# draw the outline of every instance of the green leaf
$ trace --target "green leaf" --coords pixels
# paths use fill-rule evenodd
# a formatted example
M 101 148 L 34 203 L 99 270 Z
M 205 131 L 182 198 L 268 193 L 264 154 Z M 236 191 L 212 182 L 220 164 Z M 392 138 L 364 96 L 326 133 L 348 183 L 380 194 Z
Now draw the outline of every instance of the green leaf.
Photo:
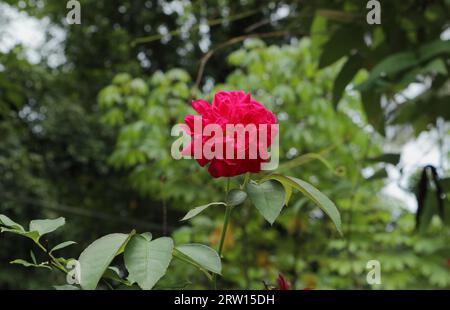
M 152 233 L 148 232 L 144 233 L 142 233 L 141 236 L 145 238 L 147 241 L 151 241 L 153 236 L 152 237 Z
M 284 184 L 289 185 L 296 189 L 302 193 L 310 199 L 324 211 L 330 218 L 335 225 L 338 231 L 342 236 L 341 222 L 341 218 L 338 210 L 334 203 L 326 196 L 313 186 L 306 182 L 297 178 L 293 177 L 274 174 L 275 175 L 270 175 L 262 179 L 262 181 L 267 180 L 276 180 Z
M 191 78 L 188 73 L 184 70 L 175 68 L 176 69 L 172 69 L 167 72 L 166 77 L 170 80 L 178 80 L 178 81 L 187 83 L 188 82 L 192 79 Z
M 424 75 L 446 75 L 448 74 L 446 65 L 444 60 L 440 58 L 435 58 L 437 59 L 432 60 L 423 66 L 419 67 L 415 67 L 404 74 L 402 78 L 395 83 L 400 87 L 405 87 L 411 83 L 420 82 L 418 78 Z
M 414 52 L 400 52 L 402 53 L 397 53 L 389 56 L 385 58 L 375 66 L 371 72 L 371 76 L 378 78 L 382 74 L 388 75 L 393 74 L 398 72 L 412 67 L 417 64 L 417 60 L 415 56 Z
M 333 105 L 335 109 L 336 109 L 346 87 L 353 79 L 356 74 L 361 68 L 363 63 L 363 58 L 358 54 L 350 56 L 335 79 L 333 86 Z
M 213 249 L 205 245 L 201 244 L 197 244 L 188 244 L 177 246 L 176 249 L 180 252 L 194 261 L 200 266 L 207 270 L 217 274 L 221 274 L 222 267 L 220 258 L 217 252 Z
M 245 201 L 247 197 L 247 193 L 244 191 L 237 189 L 231 189 L 228 193 L 227 195 L 226 204 L 233 207 L 241 204 Z
M 164 237 L 149 241 L 145 238 L 139 235 L 135 235 L 130 241 L 125 250 L 124 257 L 126 267 L 129 272 L 128 280 L 133 283 L 134 281 L 143 289 L 150 290 L 166 272 L 172 258 L 172 252 L 174 247 L 172 239 L 167 237 Z
M 39 234 L 41 236 L 54 231 L 65 224 L 65 219 L 62 217 L 58 217 L 60 218 L 54 219 L 33 220 L 30 222 L 29 229 L 31 231 L 37 231 Z
M 148 92 L 148 87 L 145 82 L 141 79 L 140 78 L 136 78 L 132 80 L 130 84 L 131 91 L 135 94 L 139 96 L 146 96 Z
M 381 96 L 373 91 L 362 91 L 361 94 L 362 101 L 366 116 L 368 121 L 374 128 L 377 131 L 384 136 L 384 114 L 383 110 L 381 106 Z
M 268 222 L 272 225 L 276 219 L 279 215 L 285 203 L 285 192 L 282 185 L 276 181 L 269 181 L 259 184 L 251 183 L 247 184 L 247 191 L 250 198 L 253 204 L 259 211 Z
M 92 290 L 96 288 L 99 281 L 107 268 L 121 248 L 128 240 L 129 234 L 116 233 L 114 234 L 110 234 L 98 239 L 88 246 L 81 254 L 79 258 L 81 279 L 80 280 L 80 284 L 83 289 Z
M 285 205 L 288 206 L 288 204 L 292 195 L 292 187 L 290 186 L 284 186 L 284 183 L 283 185 L 285 192 Z
M 12 229 L 1 227 L 0 230 L 0 232 L 8 232 L 30 238 L 31 239 L 35 242 L 37 243 L 39 240 L 39 233 L 36 231 L 26 232 L 28 231 L 21 231 L 16 229 Z
M 327 19 L 322 16 L 318 15 L 317 14 L 314 18 L 310 28 L 311 45 L 310 49 L 313 56 L 315 57 L 318 55 L 320 55 L 320 51 L 321 47 L 325 44 L 328 39 L 328 37 L 322 34 L 327 32 Z
M 246 57 L 246 51 L 242 49 L 240 49 L 233 52 L 227 57 L 228 61 L 231 65 L 237 66 L 241 65 L 244 61 Z
M 450 52 L 450 40 L 444 41 L 438 39 L 429 43 L 420 46 L 418 53 L 419 54 L 419 58 L 421 61 L 425 61 L 430 59 L 441 54 L 447 53 L 448 55 Z
M 57 245 L 50 250 L 50 254 L 51 253 L 58 250 L 65 248 L 71 245 L 76 244 L 76 242 L 72 241 L 68 241 L 61 243 Z
M 427 64 L 426 64 L 424 68 L 421 69 L 421 73 L 425 73 L 440 74 L 444 75 L 448 74 L 447 68 L 445 63 L 443 59 L 439 58 L 438 58 L 431 61 Z
M 319 64 L 320 69 L 328 66 L 332 64 L 343 57 L 348 55 L 352 49 L 360 49 L 364 47 L 363 32 L 360 27 L 353 27 L 342 26 L 330 36 L 330 38 L 323 46 L 323 51 L 320 57 Z
M 0 222 L 4 225 L 11 228 L 0 227 L 0 232 L 8 232 L 18 234 L 32 239 L 36 244 L 39 240 L 40 236 L 53 231 L 65 224 L 65 219 L 61 217 L 57 219 L 51 220 L 45 219 L 47 220 L 34 220 L 30 222 L 30 231 L 25 231 L 24 228 L 7 217 L 3 215 L 0 215 Z
M 368 79 L 361 84 L 357 86 L 357 89 L 361 91 L 368 91 L 377 80 L 382 77 L 392 75 L 415 66 L 419 63 L 414 52 L 408 51 L 394 54 L 389 56 L 385 58 L 376 65 L 372 70 L 369 75 Z
M 27 267 L 41 268 L 50 269 L 51 271 L 51 267 L 49 265 L 45 264 L 39 264 L 31 263 L 21 259 L 17 259 L 15 260 L 10 262 L 10 264 L 18 264 Z
M 189 211 L 180 221 L 185 221 L 190 219 L 196 216 L 202 212 L 209 207 L 213 205 L 226 205 L 226 203 L 222 202 L 212 202 L 214 203 L 209 203 L 209 204 L 197 207 Z
M 119 73 L 115 76 L 114 77 L 112 83 L 113 84 L 120 86 L 121 86 L 131 81 L 132 78 L 131 77 L 128 73 Z
M 401 155 L 397 153 L 386 153 L 384 154 L 376 157 L 368 158 L 367 161 L 370 162 L 381 162 L 388 163 L 393 165 L 397 165 L 400 159 L 400 157 Z
M 137 232 L 133 229 L 128 236 L 127 240 L 125 241 L 119 249 L 116 254 L 116 256 L 122 254 L 124 252 L 125 248 L 126 247 L 128 243 L 131 239 L 136 233 Z M 150 236 L 146 235 L 145 238 L 149 237 Z
M 0 224 L 5 226 L 8 227 L 18 230 L 23 231 L 25 231 L 23 227 L 19 224 L 13 221 L 8 217 L 2 214 L 0 214 Z
M 114 85 L 110 85 L 101 90 L 98 96 L 98 101 L 100 105 L 100 106 L 108 108 L 113 106 L 121 101 L 122 98 L 120 88 Z

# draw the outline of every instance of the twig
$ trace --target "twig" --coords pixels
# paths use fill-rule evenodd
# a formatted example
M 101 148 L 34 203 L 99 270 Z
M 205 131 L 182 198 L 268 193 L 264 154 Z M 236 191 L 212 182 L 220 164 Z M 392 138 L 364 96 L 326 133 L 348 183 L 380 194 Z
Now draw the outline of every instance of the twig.
M 200 62 L 199 69 L 197 74 L 196 81 L 193 87 L 191 92 L 192 94 L 192 98 L 194 98 L 196 94 L 197 89 L 199 89 L 200 85 L 204 72 L 205 67 L 210 58 L 219 50 L 230 46 L 244 41 L 250 38 L 266 38 L 284 36 L 291 34 L 291 32 L 287 31 L 273 31 L 275 32 L 260 33 L 244 35 L 239 36 L 232 38 L 225 42 L 220 44 L 215 48 L 211 50 L 203 56 Z
M 260 9 L 256 9 L 250 11 L 223 18 L 214 19 L 207 22 L 207 26 L 215 26 L 223 23 L 224 22 L 231 22 L 246 18 L 259 12 L 260 12 Z M 170 31 L 170 32 L 166 34 L 157 34 L 145 37 L 138 38 L 132 41 L 131 44 L 133 47 L 139 44 L 150 43 L 169 35 L 172 36 L 177 36 L 181 34 L 181 29 Z M 196 30 L 200 28 L 201 24 L 192 27 L 190 30 Z

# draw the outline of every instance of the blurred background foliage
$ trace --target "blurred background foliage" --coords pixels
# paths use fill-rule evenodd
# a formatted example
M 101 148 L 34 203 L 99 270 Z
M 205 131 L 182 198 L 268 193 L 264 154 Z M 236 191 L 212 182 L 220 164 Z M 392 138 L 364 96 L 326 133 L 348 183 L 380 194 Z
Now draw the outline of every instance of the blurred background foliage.
M 70 249 L 74 257 L 89 243 L 104 234 L 135 229 L 159 236 L 171 234 L 177 242 L 198 242 L 217 246 L 224 211 L 218 206 L 188 223 L 178 222 L 185 212 L 195 206 L 222 199 L 225 183 L 223 179 L 213 179 L 193 161 L 175 161 L 170 155 L 172 127 L 193 111 L 189 103 L 192 98 L 211 99 L 216 90 L 244 89 L 277 114 L 280 125 L 280 172 L 306 179 L 328 195 L 337 204 L 343 219 L 344 238 L 339 238 L 328 218 L 301 196 L 295 196 L 272 228 L 248 206 L 240 206 L 232 215 L 231 228 L 225 243 L 223 288 L 261 288 L 276 283 L 277 273 L 282 272 L 296 288 L 339 289 L 450 289 L 450 216 L 448 159 L 449 155 L 449 31 L 450 0 L 432 0 L 382 1 L 382 25 L 367 25 L 366 20 L 366 2 L 357 0 L 333 1 L 133 1 L 81 0 L 82 24 L 69 26 L 65 21 L 67 11 L 64 1 L 0 1 L 0 211 L 21 223 L 37 218 L 65 216 L 69 222 L 48 244 L 55 244 L 62 240 L 77 240 L 80 244 Z M 41 271 L 26 270 L 7 263 L 12 259 L 30 257 L 27 240 L 0 235 L 0 288 L 51 288 L 50 283 L 65 281 Z M 37 60 L 30 60 L 25 43 L 5 47 L 12 11 L 26 13 L 28 18 L 44 21 L 45 46 L 52 45 L 59 30 L 63 37 L 54 49 L 62 49 L 60 55 L 41 47 Z M 403 170 L 401 156 L 404 146 L 426 131 L 436 133 L 440 161 L 431 165 L 414 167 L 412 174 Z M 189 288 L 208 288 L 207 280 L 192 269 L 179 267 L 167 275 L 160 284 L 161 288 L 190 283 Z M 416 195 L 416 204 L 390 196 L 384 189 L 392 181 L 392 169 L 408 180 L 401 190 Z M 373 259 L 381 261 L 382 285 L 369 286 L 366 281 L 366 263 Z M 326 162 L 300 157 L 309 153 L 320 154 Z M 236 178 L 231 183 L 236 185 L 243 180 Z

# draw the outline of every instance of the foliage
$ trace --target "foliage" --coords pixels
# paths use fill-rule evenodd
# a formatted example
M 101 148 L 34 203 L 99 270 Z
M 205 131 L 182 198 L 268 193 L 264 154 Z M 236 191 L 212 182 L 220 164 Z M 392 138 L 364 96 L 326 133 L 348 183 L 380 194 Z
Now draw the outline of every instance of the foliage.
M 50 67 L 46 48 L 41 48 L 41 62 L 31 65 L 22 46 L 0 51 L 0 212 L 23 223 L 33 218 L 56 218 L 62 215 L 72 218 L 64 229 L 39 236 L 37 230 L 10 226 L 2 216 L 2 228 L 30 238 L 7 238 L 0 234 L 0 288 L 50 288 L 53 283 L 62 283 L 62 273 L 48 272 L 49 254 L 67 253 L 66 257 L 79 257 L 78 249 L 88 249 L 88 242 L 113 231 L 129 232 L 134 228 L 155 233 L 155 240 L 147 234 L 134 234 L 139 272 L 134 271 L 131 279 L 148 289 L 163 271 L 152 274 L 148 265 L 139 261 L 140 254 L 150 252 L 152 242 L 171 234 L 175 246 L 168 271 L 156 284 L 157 288 L 210 288 L 210 279 L 203 275 L 219 271 L 204 246 L 218 247 L 224 210 L 222 203 L 206 204 L 215 200 L 234 206 L 224 244 L 221 288 L 265 288 L 282 272 L 295 288 L 427 288 L 450 288 L 448 268 L 448 220 L 449 192 L 446 142 L 448 114 L 448 43 L 443 34 L 448 29 L 449 1 L 382 1 L 382 25 L 368 25 L 365 21 L 365 0 L 296 2 L 248 1 L 184 1 L 184 11 L 173 10 L 168 1 L 82 1 L 83 24 L 73 28 L 64 23 L 66 8 L 60 1 L 48 0 L 42 7 L 37 1 L 5 1 L 31 16 L 46 17 L 65 32 L 63 65 Z M 272 224 L 271 229 L 259 210 L 266 210 L 264 201 L 254 209 L 248 187 L 268 187 L 270 175 L 260 176 L 243 188 L 244 178 L 233 178 L 227 197 L 223 193 L 223 180 L 212 180 L 191 161 L 171 159 L 171 127 L 192 111 L 188 104 L 192 96 L 209 99 L 216 90 L 245 89 L 277 114 L 280 124 L 280 165 L 274 175 L 292 175 L 323 191 L 340 210 L 343 239 L 336 232 L 336 219 L 326 217 L 328 202 L 316 208 L 315 198 L 286 180 L 279 188 L 275 215 L 262 211 Z M 418 167 L 408 190 L 417 195 L 423 225 L 416 232 L 417 214 L 382 191 L 394 166 L 402 173 L 399 149 L 415 135 L 437 127 L 441 133 L 443 164 L 436 168 L 437 179 L 427 172 L 420 183 L 421 172 L 431 168 Z M 106 288 L 104 280 L 116 287 L 126 286 L 126 258 L 104 259 L 99 288 Z M 382 262 L 382 285 L 368 286 L 366 282 L 366 263 L 373 258 Z M 197 85 L 196 75 L 207 51 L 212 52 Z M 203 270 L 203 274 L 182 265 L 187 261 Z M 202 206 L 184 220 L 178 221 L 194 206 Z M 420 87 L 420 95 L 410 95 L 411 86 Z M 285 18 L 277 18 L 278 9 L 289 11 Z M 37 248 L 36 239 L 45 249 L 40 256 Z M 443 202 L 444 218 L 438 210 Z M 162 35 L 159 30 L 168 30 L 170 35 Z M 129 234 L 114 235 L 120 240 Z M 24 272 L 17 264 L 28 266 Z
M 357 13 L 365 3 L 360 1 L 346 1 L 341 10 L 318 11 L 311 28 L 312 37 L 322 49 L 318 67 L 323 68 L 345 57 L 346 61 L 334 82 L 333 91 L 333 104 L 337 106 L 344 91 L 358 71 L 364 69 L 370 72 L 368 78 L 362 82 L 351 85 L 361 93 L 364 109 L 368 116 L 369 123 L 378 131 L 384 135 L 386 125 L 411 125 L 417 134 L 426 129 L 426 124 L 435 124 L 439 117 L 449 120 L 445 105 L 449 98 L 447 92 L 448 66 L 445 62 L 450 53 L 450 41 L 440 37 L 448 26 L 450 2 L 446 1 L 437 1 L 433 2 L 419 1 L 386 2 L 382 4 L 382 19 L 380 25 L 370 25 L 366 23 L 360 23 Z M 404 93 L 411 84 L 425 82 L 429 84 L 420 96 L 411 99 L 407 93 L 400 100 L 398 95 Z M 322 32 L 331 33 L 324 41 Z M 421 104 L 424 100 L 434 103 Z M 383 108 L 383 101 L 389 104 Z M 341 18 L 346 17 L 345 23 Z
M 349 93 L 344 96 L 341 109 L 335 112 L 325 99 L 332 86 L 332 76 L 338 73 L 338 68 L 332 68 L 318 72 L 313 69 L 318 64 L 313 62 L 309 42 L 305 40 L 281 48 L 275 46 L 265 47 L 261 41 L 246 42 L 245 47 L 230 55 L 229 60 L 239 68 L 231 74 L 226 83 L 217 85 L 215 89 L 232 89 L 240 85 L 246 85 L 246 89 L 254 90 L 259 100 L 277 112 L 281 127 L 281 158 L 291 161 L 280 163 L 279 171 L 291 170 L 308 162 L 307 176 L 320 175 L 320 187 L 328 190 L 343 210 L 345 241 L 337 239 L 327 243 L 328 235 L 318 234 L 314 224 L 314 216 L 308 220 L 308 215 L 312 210 L 307 200 L 296 198 L 284 212 L 278 221 L 276 233 L 260 233 L 261 222 L 253 220 L 251 225 L 242 224 L 251 217 L 252 211 L 246 209 L 234 211 L 244 213 L 244 219 L 232 219 L 233 239 L 258 244 L 264 239 L 265 246 L 255 246 L 261 249 L 256 255 L 263 265 L 253 266 L 248 255 L 242 257 L 237 253 L 247 251 L 243 245 L 226 251 L 226 258 L 243 266 L 244 278 L 239 277 L 239 268 L 230 271 L 224 279 L 236 279 L 233 285 L 259 288 L 257 280 L 264 276 L 260 268 L 275 278 L 279 269 L 296 278 L 296 287 L 311 286 L 335 288 L 352 286 L 366 287 L 364 275 L 365 265 L 370 258 L 380 258 L 382 266 L 387 263 L 386 288 L 402 288 L 419 282 L 405 282 L 401 275 L 409 265 L 402 260 L 397 263 L 398 269 L 389 266 L 397 260 L 395 254 L 398 246 L 388 238 L 379 237 L 381 241 L 369 246 L 368 240 L 378 239 L 372 234 L 389 235 L 395 240 L 394 232 L 385 232 L 387 226 L 413 219 L 408 212 L 396 207 L 391 211 L 378 208 L 389 205 L 394 207 L 397 203 L 381 196 L 372 196 L 382 184 L 375 176 L 366 181 L 354 167 L 355 161 L 362 167 L 372 167 L 383 172 L 386 165 L 398 163 L 398 154 L 379 155 L 379 148 L 382 138 L 365 131 L 363 110 L 356 95 Z M 201 213 L 207 208 L 217 208 L 209 204 L 190 211 L 186 217 L 196 216 L 193 227 L 184 227 L 174 234 L 185 240 L 207 240 L 200 234 L 206 229 L 214 233 L 216 224 Z M 445 268 L 444 252 L 437 250 L 427 270 Z M 424 283 L 423 287 L 438 285 L 436 280 L 424 281 L 424 270 L 418 272 L 416 280 Z M 293 237 L 294 241 L 282 244 L 278 249 L 276 241 L 286 234 Z M 396 230 L 395 234 L 410 234 L 411 240 L 422 239 L 412 235 L 412 230 L 403 227 L 404 231 Z M 417 254 L 412 247 L 404 250 L 410 258 Z M 302 259 L 298 256 L 302 249 L 309 253 L 308 258 Z M 352 150 L 358 150 L 363 158 L 355 159 Z M 280 195 L 280 207 L 284 204 L 285 197 Z M 150 93 L 159 93 L 158 88 L 150 89 Z M 147 138 L 142 138 L 135 145 L 141 145 Z M 440 284 L 446 286 L 448 281 L 442 278 Z M 272 223 L 278 213 L 268 218 Z M 296 145 L 303 145 L 303 150 L 297 150 Z M 365 75 L 361 74 L 356 80 L 363 80 Z M 294 158 L 298 152 L 307 154 Z M 355 113 L 360 117 L 355 124 Z M 118 142 L 116 152 L 122 148 Z M 379 223 L 376 229 L 372 221 Z M 271 72 L 270 77 L 262 72 Z M 203 224 L 203 229 L 194 227 Z M 381 259 L 379 253 L 386 253 Z M 160 105 L 169 99 L 164 98 Z M 169 191 L 167 198 L 172 199 Z M 141 118 L 142 113 L 135 116 Z
M 54 231 L 65 224 L 65 218 L 38 220 L 30 221 L 29 231 L 25 231 L 23 227 L 6 216 L 0 213 L 0 231 L 21 235 L 30 238 L 45 253 L 46 261 L 37 262 L 35 255 L 31 252 L 32 263 L 21 259 L 14 260 L 10 264 L 19 264 L 26 267 L 43 268 L 60 271 L 64 273 L 69 284 L 55 286 L 56 289 L 96 289 L 101 281 L 108 288 L 122 288 L 131 287 L 135 284 L 144 289 L 152 289 L 165 274 L 173 256 L 201 270 L 211 279 L 209 272 L 221 274 L 221 263 L 220 258 L 214 250 L 204 245 L 192 244 L 181 245 L 174 247 L 173 240 L 168 237 L 164 237 L 152 240 L 152 233 L 137 234 L 134 230 L 128 234 L 117 233 L 104 236 L 91 243 L 80 255 L 78 259 L 60 257 L 56 257 L 53 253 L 73 244 L 73 241 L 66 241 L 55 246 L 51 249 L 44 247 L 40 241 L 42 236 Z M 114 260 L 117 264 L 116 257 L 123 254 L 126 269 L 122 270 L 118 266 L 111 265 Z

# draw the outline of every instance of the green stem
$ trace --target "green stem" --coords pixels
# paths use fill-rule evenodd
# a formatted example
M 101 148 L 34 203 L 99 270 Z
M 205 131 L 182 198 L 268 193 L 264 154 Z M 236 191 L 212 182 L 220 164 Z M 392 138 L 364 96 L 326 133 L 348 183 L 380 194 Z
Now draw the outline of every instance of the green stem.
M 230 188 L 230 178 L 227 178 L 227 181 L 225 191 L 225 202 Z
M 222 253 L 226 234 L 228 227 L 231 214 L 232 207 L 228 205 L 226 205 L 226 210 L 221 235 L 219 244 L 218 253 L 219 257 L 222 258 Z M 227 181 L 226 189 L 226 193 L 225 197 L 228 194 L 230 186 L 230 178 L 228 178 Z M 214 275 L 213 280 L 214 289 L 217 289 L 217 275 Z M 227 199 L 224 200 L 227 201 Z
M 63 265 L 57 261 L 57 259 L 49 252 L 47 252 L 47 249 L 39 243 L 41 242 L 36 242 L 36 243 L 39 247 L 41 249 L 48 255 L 50 259 L 52 264 L 57 268 L 62 271 L 62 272 L 67 273 L 67 271 Z
M 245 189 L 250 179 L 251 174 L 248 171 L 245 175 L 243 184 L 241 186 L 241 190 L 244 190 L 245 192 Z
M 227 205 L 226 207 L 226 211 L 225 215 L 224 222 L 223 226 L 220 240 L 218 253 L 221 258 L 222 256 L 222 254 L 224 242 L 228 226 L 231 213 L 232 207 Z

